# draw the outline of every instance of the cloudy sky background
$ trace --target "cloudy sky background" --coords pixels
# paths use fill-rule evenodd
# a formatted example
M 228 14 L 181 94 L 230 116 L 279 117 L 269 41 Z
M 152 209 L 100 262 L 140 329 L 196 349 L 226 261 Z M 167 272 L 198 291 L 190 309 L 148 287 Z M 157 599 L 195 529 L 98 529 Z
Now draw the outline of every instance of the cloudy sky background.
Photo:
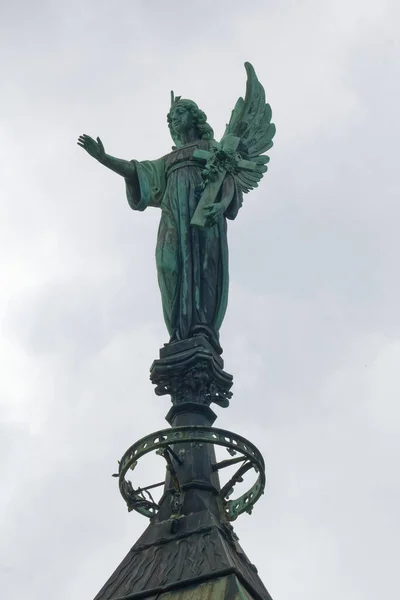
M 1 9 L 0 213 L 1 217 L 0 334 L 0 578 L 2 593 L 7 600 L 93 598 L 146 526 L 146 520 L 126 510 L 112 474 L 125 449 L 143 435 L 163 427 L 169 399 L 154 396 L 147 369 L 166 339 L 155 272 L 154 250 L 159 214 L 154 208 L 142 214 L 129 210 L 122 181 L 75 146 L 78 134 L 100 135 L 109 153 L 122 158 L 154 159 L 168 152 L 171 142 L 165 120 L 170 90 L 199 102 L 220 138 L 235 101 L 245 90 L 244 60 L 252 61 L 271 101 L 277 133 L 269 170 L 259 189 L 248 195 L 237 220 L 229 225 L 231 286 L 228 313 L 221 332 L 226 368 L 236 379 L 230 410 L 218 409 L 217 425 L 243 434 L 259 446 L 268 464 L 268 489 L 251 516 L 245 515 L 234 525 L 244 548 L 275 600 L 367 600 L 397 596 L 400 527 L 399 438 L 400 357 L 399 208 L 398 158 L 400 69 L 399 8 L 397 0 L 268 0 L 216 2 L 71 0 L 3 3 Z M 162 462 L 151 467 L 151 482 L 160 480 Z

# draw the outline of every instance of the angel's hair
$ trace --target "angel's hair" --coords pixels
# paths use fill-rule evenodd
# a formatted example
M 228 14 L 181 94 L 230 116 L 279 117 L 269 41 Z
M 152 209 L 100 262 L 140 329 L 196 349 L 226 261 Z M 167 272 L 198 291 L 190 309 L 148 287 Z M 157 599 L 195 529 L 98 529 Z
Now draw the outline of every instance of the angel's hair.
M 177 106 L 182 106 L 192 114 L 194 124 L 198 131 L 200 139 L 207 140 L 212 140 L 214 136 L 214 131 L 208 123 L 206 114 L 201 110 L 195 102 L 187 99 L 180 99 L 174 103 L 167 116 L 168 125 L 172 137 L 176 145 L 178 146 L 182 145 L 181 137 L 175 131 L 172 126 L 171 111 Z

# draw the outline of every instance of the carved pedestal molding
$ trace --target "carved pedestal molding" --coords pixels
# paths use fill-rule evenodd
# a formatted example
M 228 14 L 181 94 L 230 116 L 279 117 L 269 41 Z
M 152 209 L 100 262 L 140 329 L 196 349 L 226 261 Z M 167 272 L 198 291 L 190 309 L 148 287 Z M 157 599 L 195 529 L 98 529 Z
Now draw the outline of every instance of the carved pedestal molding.
M 204 336 L 198 336 L 184 341 L 169 344 L 160 351 L 160 358 L 154 361 L 150 371 L 150 378 L 153 384 L 156 385 L 155 392 L 158 396 L 170 394 L 173 405 L 185 403 L 195 403 L 209 406 L 213 402 L 222 407 L 227 407 L 232 394 L 231 389 L 234 377 L 223 370 L 223 361 L 208 341 Z

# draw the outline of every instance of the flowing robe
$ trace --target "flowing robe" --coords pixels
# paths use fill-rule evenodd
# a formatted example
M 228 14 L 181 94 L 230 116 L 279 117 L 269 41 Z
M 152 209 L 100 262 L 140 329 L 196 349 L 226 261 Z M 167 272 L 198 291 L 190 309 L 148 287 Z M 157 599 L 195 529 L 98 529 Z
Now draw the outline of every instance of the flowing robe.
M 218 332 L 223 320 L 227 306 L 229 277 L 228 270 L 227 219 L 234 219 L 241 205 L 242 195 L 235 187 L 233 198 L 225 212 L 214 226 L 202 229 L 189 225 L 200 198 L 199 187 L 202 182 L 202 163 L 193 159 L 193 153 L 197 148 L 208 149 L 211 144 L 203 140 L 177 149 L 160 159 L 152 161 L 134 161 L 137 176 L 126 180 L 127 199 L 132 209 L 142 211 L 149 206 L 160 207 L 162 211 L 156 247 L 156 262 L 165 322 L 172 340 L 183 340 L 199 332 L 218 342 Z

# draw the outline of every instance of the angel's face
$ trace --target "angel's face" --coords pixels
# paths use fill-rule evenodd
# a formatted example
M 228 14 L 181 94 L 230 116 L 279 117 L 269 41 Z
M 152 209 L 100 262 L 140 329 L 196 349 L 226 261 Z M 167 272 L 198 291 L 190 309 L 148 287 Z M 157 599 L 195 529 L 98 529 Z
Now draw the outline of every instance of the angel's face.
M 171 110 L 171 120 L 172 126 L 175 132 L 180 135 L 183 135 L 192 129 L 194 122 L 193 117 L 190 111 L 183 106 L 177 106 Z

